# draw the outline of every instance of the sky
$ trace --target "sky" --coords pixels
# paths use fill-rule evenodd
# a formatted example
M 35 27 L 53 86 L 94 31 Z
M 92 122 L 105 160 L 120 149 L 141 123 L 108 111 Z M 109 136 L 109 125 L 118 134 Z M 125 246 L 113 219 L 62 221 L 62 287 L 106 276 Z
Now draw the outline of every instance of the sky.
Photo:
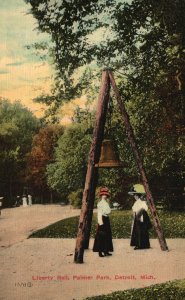
M 45 93 L 49 92 L 52 82 L 51 78 L 53 74 L 52 66 L 46 62 L 44 64 L 37 55 L 33 54 L 34 50 L 25 48 L 30 45 L 36 42 L 46 41 L 50 39 L 46 34 L 40 33 L 36 30 L 36 21 L 31 14 L 27 14 L 30 6 L 23 1 L 25 0 L 0 0 L 0 97 L 7 98 L 12 101 L 19 100 L 32 111 L 36 116 L 41 116 L 44 110 L 44 106 L 39 104 L 33 103 L 32 99 L 40 95 L 44 91 Z

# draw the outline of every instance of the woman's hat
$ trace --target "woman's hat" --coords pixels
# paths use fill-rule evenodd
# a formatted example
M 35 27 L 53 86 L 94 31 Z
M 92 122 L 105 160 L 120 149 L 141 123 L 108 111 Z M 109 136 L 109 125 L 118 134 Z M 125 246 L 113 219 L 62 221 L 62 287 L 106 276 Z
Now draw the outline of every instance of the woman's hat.
M 141 195 L 145 195 L 146 193 L 143 185 L 141 184 L 135 184 L 130 192 L 127 193 L 131 195 L 136 195 L 140 194 Z
M 104 187 L 102 187 L 101 189 L 100 187 L 99 196 L 104 195 L 110 196 L 110 194 L 108 188 Z

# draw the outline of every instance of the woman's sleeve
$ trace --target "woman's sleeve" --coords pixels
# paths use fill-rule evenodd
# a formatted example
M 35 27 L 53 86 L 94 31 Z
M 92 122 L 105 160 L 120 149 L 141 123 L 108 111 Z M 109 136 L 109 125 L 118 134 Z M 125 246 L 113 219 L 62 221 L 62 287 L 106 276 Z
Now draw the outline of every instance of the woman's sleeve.
M 98 222 L 99 225 L 103 225 L 102 211 L 100 207 L 99 206 L 97 214 Z
M 136 213 L 138 208 L 137 209 L 137 204 L 135 202 L 134 205 L 133 204 L 132 209 L 133 213 Z
M 148 211 L 148 207 L 146 201 L 144 203 L 144 208 L 147 212 Z

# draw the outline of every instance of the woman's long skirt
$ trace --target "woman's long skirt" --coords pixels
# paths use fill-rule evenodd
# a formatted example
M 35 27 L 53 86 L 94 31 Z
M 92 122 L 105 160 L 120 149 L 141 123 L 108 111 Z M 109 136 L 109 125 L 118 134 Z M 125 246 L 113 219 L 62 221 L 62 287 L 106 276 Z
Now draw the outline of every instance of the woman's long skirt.
M 151 227 L 147 224 L 145 220 L 145 218 L 143 222 L 137 220 L 136 214 L 133 221 L 131 236 L 131 239 L 130 246 L 134 246 L 140 249 L 145 249 L 150 248 L 149 233 L 149 231 L 148 231 Z
M 93 249 L 93 252 L 102 252 L 106 253 L 109 252 L 113 252 L 112 234 L 110 224 L 109 217 L 107 216 L 103 216 L 103 230 L 102 228 L 99 224 L 97 230 L 95 237 Z

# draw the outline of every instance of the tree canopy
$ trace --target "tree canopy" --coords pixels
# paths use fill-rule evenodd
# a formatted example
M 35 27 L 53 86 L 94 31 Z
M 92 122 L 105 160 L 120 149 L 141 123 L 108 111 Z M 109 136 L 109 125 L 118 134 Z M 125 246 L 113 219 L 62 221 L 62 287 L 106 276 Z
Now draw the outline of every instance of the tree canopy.
M 8 199 L 11 202 L 13 199 L 13 194 L 22 194 L 22 189 L 25 181 L 24 176 L 24 172 L 26 157 L 27 152 L 30 151 L 32 144 L 32 137 L 37 131 L 40 125 L 39 120 L 26 108 L 19 102 L 11 103 L 6 99 L 1 99 L 0 102 L 0 187 L 1 195 Z M 22 188 L 19 186 L 21 181 Z
M 58 138 L 62 135 L 64 130 L 62 126 L 58 125 L 47 125 L 39 130 L 39 131 L 33 138 L 31 151 L 27 155 L 26 177 L 26 181 L 31 187 L 32 191 L 35 195 L 43 197 L 44 194 L 47 199 L 52 195 L 49 192 L 49 188 L 47 184 L 47 179 L 46 172 L 47 164 L 51 163 L 53 159 L 54 152 L 54 148 L 57 144 Z
M 82 125 L 84 124 L 75 124 L 67 128 L 64 133 L 59 139 L 55 151 L 54 162 L 49 164 L 47 168 L 48 182 L 49 186 L 53 189 L 56 190 L 66 197 L 70 192 L 75 191 L 83 187 L 84 182 L 86 173 L 87 161 L 91 138 L 91 134 L 86 130 L 88 129 Z
M 114 0 L 88 1 L 70 0 L 61 1 L 49 0 L 45 1 L 41 0 L 26 0 L 31 6 L 31 12 L 37 20 L 39 30 L 50 33 L 53 43 L 53 54 L 55 58 L 55 63 L 58 74 L 57 86 L 60 90 L 63 99 L 71 99 L 70 94 L 73 90 L 73 97 L 81 86 L 79 80 L 76 84 L 73 75 L 80 67 L 95 63 L 102 67 L 112 67 L 116 70 L 122 70 L 127 76 L 127 80 L 133 85 L 135 89 L 147 90 L 155 87 L 157 77 L 161 82 L 161 75 L 164 81 L 173 81 L 175 86 L 180 90 L 184 89 L 184 80 L 185 72 L 184 68 L 185 24 L 184 18 L 185 12 L 185 0 L 161 0 L 157 1 L 153 0 L 138 0 L 128 1 Z

